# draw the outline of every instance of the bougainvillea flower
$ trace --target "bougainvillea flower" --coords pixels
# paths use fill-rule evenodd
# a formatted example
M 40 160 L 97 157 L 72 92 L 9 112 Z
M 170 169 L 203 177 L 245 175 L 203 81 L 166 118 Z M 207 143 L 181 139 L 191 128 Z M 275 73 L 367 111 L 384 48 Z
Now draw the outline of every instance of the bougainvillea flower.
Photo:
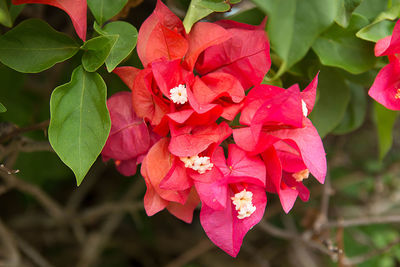
M 314 106 L 317 82 L 317 76 L 302 93 L 296 85 L 286 90 L 275 86 L 263 85 L 253 88 L 245 102 L 240 121 L 251 126 L 233 130 L 235 141 L 240 147 L 253 154 L 261 153 L 267 167 L 267 190 L 279 194 L 283 208 L 287 212 L 291 209 L 298 195 L 304 200 L 308 199 L 308 190 L 291 178 L 294 175 L 299 177 L 311 173 L 319 182 L 323 183 L 326 175 L 326 162 L 325 153 L 320 136 L 315 128 L 307 117 Z M 290 172 L 287 166 L 293 165 Z M 282 163 L 286 167 L 282 170 Z
M 66 12 L 69 16 L 79 37 L 84 41 L 86 40 L 87 20 L 87 4 L 86 0 L 12 0 L 12 3 L 16 5 L 33 3 L 50 5 L 61 9 Z
M 216 150 L 214 156 L 215 160 L 215 164 L 222 172 L 224 176 L 218 185 L 214 183 L 208 186 L 196 187 L 202 200 L 201 194 L 205 194 L 209 198 L 214 198 L 208 201 L 202 201 L 202 207 L 200 215 L 200 220 L 203 227 L 210 240 L 230 255 L 234 257 L 238 254 L 244 237 L 249 230 L 260 221 L 264 213 L 267 201 L 264 187 L 265 185 L 265 166 L 261 159 L 256 156 L 248 156 L 245 152 L 235 145 L 229 145 L 229 157 L 226 162 L 224 153 L 221 147 Z M 214 203 L 220 201 L 222 208 L 217 209 L 210 207 L 207 203 Z M 213 196 L 209 194 L 210 192 L 219 193 Z
M 107 105 L 111 119 L 111 129 L 110 134 L 104 147 L 102 153 L 103 159 L 107 160 L 111 158 L 115 160 L 116 167 L 123 175 L 130 176 L 136 174 L 136 167 L 147 153 L 150 148 L 159 138 L 145 123 L 141 118 L 137 117 L 132 107 L 132 97 L 130 92 L 121 92 L 114 95 L 107 100 Z
M 393 30 L 392 35 L 386 37 L 380 40 L 376 43 L 375 50 L 375 55 L 378 56 L 383 56 L 394 55 L 400 53 L 400 20 L 398 20 Z
M 215 71 L 229 73 L 236 77 L 242 84 L 246 90 L 253 86 L 260 84 L 270 67 L 271 63 L 269 51 L 269 44 L 265 30 L 265 21 L 259 26 L 254 26 L 233 21 L 223 20 L 215 23 L 225 28 L 230 33 L 232 37 L 228 40 L 205 50 L 201 55 L 195 66 L 196 70 L 202 75 Z
M 376 78 L 368 93 L 373 99 L 387 108 L 393 110 L 400 110 L 400 59 L 396 56 L 389 56 L 390 63 L 381 69 Z
M 147 189 L 144 199 L 144 204 L 145 210 L 148 216 L 151 216 L 165 208 L 172 214 L 184 221 L 190 223 L 192 220 L 193 212 L 199 201 L 196 191 L 189 188 L 181 191 L 164 189 L 160 188 L 160 183 L 168 173 L 172 166 L 173 161 L 173 157 L 168 150 L 169 138 L 163 138 L 156 143 L 149 151 L 142 163 L 141 173 L 145 180 Z

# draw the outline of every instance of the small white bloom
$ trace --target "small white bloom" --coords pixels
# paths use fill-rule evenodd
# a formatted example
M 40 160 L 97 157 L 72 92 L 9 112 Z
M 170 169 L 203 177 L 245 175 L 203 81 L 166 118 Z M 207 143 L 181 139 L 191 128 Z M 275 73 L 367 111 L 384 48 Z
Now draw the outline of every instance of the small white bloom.
M 180 160 L 185 163 L 185 167 L 188 168 L 190 168 L 200 173 L 201 174 L 205 173 L 207 171 L 211 170 L 213 167 L 213 163 L 210 162 L 210 157 L 205 157 L 207 156 L 201 157 L 200 157 L 197 155 L 189 157 L 181 157 Z
M 292 177 L 298 182 L 302 182 L 303 180 L 308 178 L 309 176 L 309 170 L 307 169 L 303 169 L 305 170 L 302 170 L 298 172 L 292 174 Z
M 235 194 L 235 196 L 231 198 L 232 202 L 235 206 L 235 208 L 238 212 L 238 216 L 237 214 L 238 219 L 243 219 L 250 216 L 255 212 L 256 208 L 253 204 L 252 201 L 253 193 L 245 189 L 240 192 Z
M 304 116 L 307 117 L 308 113 L 308 109 L 306 104 L 303 99 L 302 101 L 301 99 L 302 103 L 302 111 Z
M 186 86 L 182 84 L 178 85 L 180 86 L 175 87 L 170 90 L 170 97 L 173 102 L 177 104 L 183 104 L 187 102 L 188 101 L 187 94 Z

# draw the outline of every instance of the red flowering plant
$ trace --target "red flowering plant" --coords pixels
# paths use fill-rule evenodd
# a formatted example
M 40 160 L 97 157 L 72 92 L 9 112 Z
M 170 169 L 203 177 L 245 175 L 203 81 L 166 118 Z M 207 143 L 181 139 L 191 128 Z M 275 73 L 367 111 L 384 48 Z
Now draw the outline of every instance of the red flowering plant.
M 270 67 L 269 43 L 264 29 L 265 23 L 256 26 L 230 21 L 196 22 L 189 33 L 185 32 L 182 22 L 159 0 L 154 11 L 139 30 L 137 52 L 145 69 L 139 70 L 133 67 L 121 67 L 114 70 L 132 91 L 132 102 L 113 104 L 113 97 L 109 101 L 112 125 L 115 124 L 117 134 L 113 134 L 113 130 L 102 153 L 104 158 L 114 158 L 120 171 L 131 174 L 136 171 L 136 164 L 129 164 L 130 171 L 121 167 L 123 160 L 137 157 L 137 140 L 144 137 L 146 142 L 139 148 L 150 148 L 142 162 L 141 173 L 145 180 L 147 188 L 143 204 L 149 217 L 165 208 L 171 213 L 183 221 L 190 223 L 196 206 L 201 202 L 200 221 L 209 238 L 218 246 L 232 256 L 236 256 L 240 249 L 244 236 L 263 216 L 267 202 L 266 191 L 278 194 L 285 212 L 289 212 L 298 194 L 303 201 L 308 201 L 309 192 L 302 182 L 311 173 L 323 184 L 326 172 L 325 154 L 320 137 L 307 116 L 314 106 L 317 83 L 317 77 L 302 93 L 296 84 L 288 89 L 260 84 Z M 151 147 L 149 132 L 163 137 Z M 230 124 L 240 112 L 240 124 L 232 131 Z M 136 119 L 135 115 L 143 120 L 139 126 L 131 124 Z M 232 132 L 236 144 L 227 145 Z M 225 159 L 223 147 L 229 150 L 229 157 Z M 113 112 L 119 113 L 114 120 Z M 111 155 L 108 151 L 119 152 Z

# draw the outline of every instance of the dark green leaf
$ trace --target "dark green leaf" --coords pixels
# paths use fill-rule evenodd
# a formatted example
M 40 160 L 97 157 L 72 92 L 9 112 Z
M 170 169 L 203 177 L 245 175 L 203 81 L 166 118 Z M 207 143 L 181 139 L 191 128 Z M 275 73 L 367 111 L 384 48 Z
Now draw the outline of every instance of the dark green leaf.
M 9 9 L 10 14 L 12 22 L 14 23 L 16 18 L 17 18 L 20 13 L 21 13 L 25 6 L 25 4 L 21 4 L 23 5 L 11 5 Z
M 78 186 L 82 181 L 86 174 L 100 153 L 105 143 L 109 133 L 111 125 L 110 118 L 106 105 L 106 85 L 99 74 L 87 72 L 80 66 L 74 70 L 70 82 L 55 89 L 52 94 L 50 104 L 51 119 L 49 129 L 49 140 L 53 148 L 64 163 L 71 168 L 76 177 Z
M 5 106 L 1 103 L 0 104 L 0 113 L 6 112 L 7 110 Z
M 350 91 L 342 76 L 338 74 L 336 70 L 332 68 L 322 68 L 319 77 L 318 87 L 319 95 L 318 100 L 310 116 L 310 118 L 317 129 L 321 137 L 323 137 L 334 129 L 341 121 L 344 115 L 350 99 Z
M 394 20 L 397 18 L 400 12 L 400 4 L 396 4 L 391 8 L 387 11 L 383 12 L 375 19 L 373 23 L 370 24 L 359 30 L 356 34 L 356 36 L 362 39 L 375 42 L 391 34 L 395 24 Z
M 97 22 L 101 25 L 108 20 L 114 16 L 119 13 L 129 0 L 87 0 L 87 4 L 95 18 Z
M 283 0 L 252 0 L 258 7 L 268 13 L 268 23 L 267 30 L 271 43 L 271 47 L 280 57 L 283 61 L 281 68 L 281 72 L 287 69 L 304 57 L 307 52 L 319 34 L 331 25 L 336 15 L 337 4 L 335 0 Z
M 366 113 L 367 106 L 367 102 L 366 95 L 364 87 L 353 83 L 348 83 L 349 87 L 351 91 L 351 99 L 344 116 L 342 120 L 338 126 L 334 129 L 332 133 L 337 134 L 345 134 L 355 130 L 361 126 L 364 121 Z
M 224 2 L 226 1 L 223 0 L 191 0 L 187 13 L 184 19 L 183 24 L 187 33 L 189 33 L 194 23 L 214 12 L 225 12 L 229 10 L 230 9 L 230 5 Z
M 28 73 L 36 73 L 47 69 L 58 63 L 70 58 L 78 52 L 79 46 L 75 41 L 66 35 L 56 31 L 43 21 L 38 19 L 32 19 L 24 21 L 17 26 L 0 37 L 0 61 L 4 64 L 18 71 Z
M 93 72 L 97 70 L 105 61 L 110 54 L 111 50 L 115 44 L 118 38 L 118 35 L 108 35 L 106 36 L 102 36 L 96 37 L 85 42 L 85 44 L 81 48 L 85 50 L 85 51 L 82 57 L 82 64 L 86 71 Z
M 339 25 L 345 28 L 349 25 L 351 16 L 353 11 L 361 4 L 362 0 L 339 0 L 338 3 L 338 12 L 336 17 L 335 20 Z
M 12 21 L 11 17 L 6 0 L 0 0 L 0 24 L 4 24 L 3 25 L 8 27 L 12 27 Z
M 393 111 L 386 108 L 374 101 L 374 120 L 377 130 L 378 139 L 379 147 L 379 158 L 382 160 L 391 148 L 393 141 L 393 127 L 395 122 L 398 115 L 398 111 Z
M 375 65 L 376 59 L 374 55 L 374 46 L 372 43 L 361 40 L 354 35 L 356 31 L 368 22 L 362 17 L 358 15 L 353 15 L 351 22 L 348 28 L 344 29 L 336 24 L 332 26 L 316 40 L 312 47 L 324 65 L 338 67 L 354 74 L 362 73 L 370 69 Z
M 101 35 L 105 36 L 114 35 L 119 37 L 113 46 L 110 53 L 105 62 L 108 71 L 111 72 L 113 71 L 115 67 L 127 57 L 128 57 L 135 47 L 137 42 L 138 33 L 136 28 L 127 22 L 119 21 L 109 23 L 102 29 L 96 24 L 94 25 L 95 31 Z
M 355 9 L 353 13 L 356 13 L 361 15 L 365 17 L 370 20 L 373 19 L 378 16 L 378 14 L 382 12 L 387 8 L 388 2 L 387 0 L 363 0 L 361 4 Z
M 246 10 L 242 12 L 235 14 L 227 18 L 227 19 L 249 24 L 255 25 L 259 25 L 265 17 L 265 15 L 262 11 L 257 8 L 251 8 L 253 9 Z

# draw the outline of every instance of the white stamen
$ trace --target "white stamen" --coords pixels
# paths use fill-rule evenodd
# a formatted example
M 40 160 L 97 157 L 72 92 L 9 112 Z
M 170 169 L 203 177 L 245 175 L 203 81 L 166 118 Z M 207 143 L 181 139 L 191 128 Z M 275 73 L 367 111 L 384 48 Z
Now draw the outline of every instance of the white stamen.
M 303 180 L 308 178 L 309 176 L 309 170 L 307 169 L 303 169 L 305 170 L 302 170 L 298 172 L 292 174 L 292 177 L 298 182 L 302 182 Z
M 188 100 L 187 95 L 186 86 L 182 84 L 178 85 L 180 86 L 175 87 L 170 90 L 170 97 L 173 102 L 179 104 L 183 104 L 187 102 Z
M 308 113 L 308 109 L 306 104 L 303 99 L 302 101 L 301 99 L 302 103 L 302 110 L 304 117 L 307 117 Z
M 235 206 L 236 211 L 238 211 L 238 216 L 237 214 L 238 219 L 243 219 L 250 216 L 255 212 L 256 208 L 253 204 L 252 201 L 253 193 L 244 189 L 244 190 L 238 193 L 236 193 L 234 197 L 230 197 L 232 201 Z
M 205 173 L 207 171 L 211 170 L 213 167 L 213 163 L 210 162 L 210 157 L 205 157 L 207 156 L 201 157 L 200 158 L 197 154 L 196 156 L 186 157 L 181 157 L 180 160 L 185 163 L 185 167 L 188 168 L 190 168 L 200 173 L 201 174 Z

